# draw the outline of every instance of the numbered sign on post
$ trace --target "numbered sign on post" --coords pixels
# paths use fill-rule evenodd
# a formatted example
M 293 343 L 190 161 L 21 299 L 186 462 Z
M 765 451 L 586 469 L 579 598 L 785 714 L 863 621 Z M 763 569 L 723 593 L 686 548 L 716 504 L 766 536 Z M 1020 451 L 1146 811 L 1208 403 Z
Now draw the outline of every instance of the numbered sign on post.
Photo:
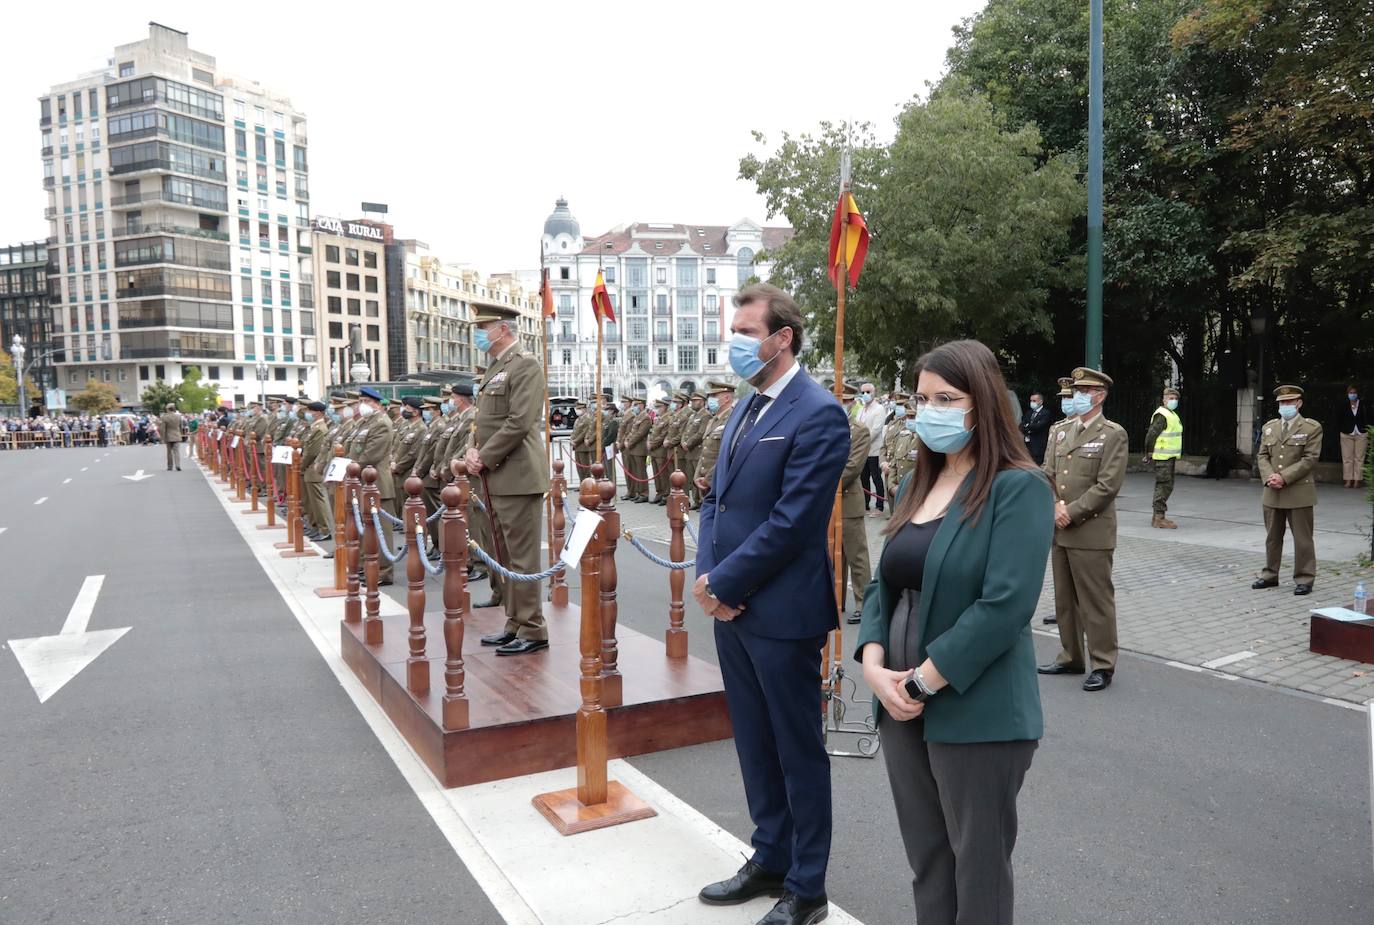
M 239 446 L 241 437 L 239 435 L 235 435 L 232 440 L 230 446 L 231 449 L 235 449 Z
M 273 446 L 271 462 L 275 464 L 290 465 L 292 461 L 292 455 L 293 449 L 289 446 Z
M 344 457 L 335 457 L 330 463 L 324 475 L 324 481 L 329 482 L 339 482 L 343 481 L 346 475 L 347 467 L 351 463 L 351 459 Z

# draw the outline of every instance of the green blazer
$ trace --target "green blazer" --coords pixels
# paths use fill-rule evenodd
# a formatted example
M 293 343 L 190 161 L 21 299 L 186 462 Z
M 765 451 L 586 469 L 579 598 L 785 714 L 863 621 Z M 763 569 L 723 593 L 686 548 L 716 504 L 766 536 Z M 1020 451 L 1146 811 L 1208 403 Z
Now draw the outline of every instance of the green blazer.
M 924 737 L 928 741 L 955 743 L 1038 740 L 1044 731 L 1030 622 L 1037 604 L 1053 536 L 1053 497 L 1046 476 L 1035 470 L 1007 470 L 998 474 L 977 523 L 961 520 L 963 508 L 957 492 L 934 538 L 925 563 L 919 610 L 921 632 L 918 654 L 920 661 L 930 658 L 949 684 L 925 705 Z M 855 657 L 860 662 L 865 645 L 872 642 L 887 648 L 891 618 L 902 592 L 886 584 L 877 568 L 866 591 Z M 909 476 L 897 496 L 909 486 Z M 875 697 L 875 717 L 881 706 Z

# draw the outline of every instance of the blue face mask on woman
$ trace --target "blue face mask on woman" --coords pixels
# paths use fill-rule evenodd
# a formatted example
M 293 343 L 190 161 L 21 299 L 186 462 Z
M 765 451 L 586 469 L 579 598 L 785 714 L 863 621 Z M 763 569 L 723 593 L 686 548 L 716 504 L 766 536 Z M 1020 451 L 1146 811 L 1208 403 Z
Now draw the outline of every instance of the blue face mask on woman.
M 948 408 L 935 408 L 929 405 L 917 412 L 916 432 L 925 446 L 934 452 L 945 454 L 954 453 L 963 449 L 971 438 L 972 431 L 964 428 L 964 422 L 968 409 Z
M 769 338 L 760 340 L 745 334 L 735 333 L 731 339 L 729 351 L 729 360 L 732 370 L 740 377 L 747 380 L 752 379 L 776 358 L 778 354 L 766 361 L 758 357 L 762 343 Z
M 1074 413 L 1080 415 L 1086 414 L 1092 409 L 1093 405 L 1092 397 L 1091 393 L 1080 391 L 1075 391 L 1073 398 L 1073 403 Z
M 719 400 L 713 396 L 707 399 L 706 408 L 713 415 L 719 412 Z

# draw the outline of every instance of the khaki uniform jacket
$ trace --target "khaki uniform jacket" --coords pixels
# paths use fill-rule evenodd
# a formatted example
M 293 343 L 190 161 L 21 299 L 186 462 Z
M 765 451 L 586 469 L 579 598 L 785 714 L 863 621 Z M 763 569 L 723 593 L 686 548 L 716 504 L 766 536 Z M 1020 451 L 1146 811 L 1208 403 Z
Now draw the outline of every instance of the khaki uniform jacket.
M 327 466 L 327 461 L 333 458 L 332 446 L 328 441 L 329 425 L 322 419 L 310 424 L 302 442 L 301 457 L 302 481 L 310 483 L 322 482 L 323 470 L 322 459 Z
M 538 361 L 524 352 L 517 343 L 492 362 L 484 375 L 476 401 L 476 444 L 486 470 L 487 484 L 491 495 L 512 495 L 543 494 L 549 487 L 548 463 L 544 445 L 542 417 L 545 380 Z
M 627 424 L 622 427 L 621 441 L 627 455 L 640 456 L 647 456 L 649 452 L 648 445 L 648 437 L 654 423 L 647 410 L 633 416 L 633 424 Z
M 712 483 L 713 474 L 718 459 L 724 431 L 734 406 L 732 402 L 730 407 L 722 409 L 712 416 L 704 429 L 704 436 L 702 444 L 702 454 L 694 478 L 704 479 L 709 487 Z
M 162 436 L 162 440 L 166 443 L 182 442 L 185 423 L 182 415 L 177 411 L 163 413 L 159 418 L 159 428 Z
M 844 469 L 841 476 L 842 494 L 842 517 L 863 517 L 865 513 L 863 488 L 860 480 L 860 476 L 867 463 L 872 437 L 868 427 L 856 418 L 849 417 L 850 441 L 850 452 Z
M 1282 418 L 1274 419 L 1267 422 L 1262 433 L 1257 459 L 1261 484 L 1276 472 L 1284 477 L 1286 484 L 1281 490 L 1264 487 L 1262 505 L 1266 507 L 1285 509 L 1312 507 L 1318 502 L 1312 473 L 1319 457 L 1322 441 L 1323 429 L 1321 423 L 1298 414 L 1289 424 L 1289 432 L 1286 440 L 1282 435 Z
M 265 413 L 256 416 L 253 421 L 250 431 L 257 439 L 257 445 L 259 453 L 262 453 L 263 442 L 263 438 L 272 428 L 275 421 Z
M 1073 425 L 1061 426 L 1054 432 L 1042 468 L 1051 480 L 1056 500 L 1064 500 L 1072 522 L 1069 527 L 1055 529 L 1055 544 L 1065 548 L 1092 549 L 1115 549 L 1117 529 L 1115 499 L 1123 484 L 1128 460 L 1128 440 L 1125 429 L 1099 414 L 1075 436 Z
M 670 412 L 667 416 L 667 426 L 663 435 L 663 446 L 670 452 L 680 451 L 684 425 L 690 414 L 690 409 L 680 409 L 675 412 Z
M 422 448 L 426 427 L 422 419 L 418 415 L 409 421 L 403 420 L 395 429 L 392 465 L 393 472 L 402 484 L 411 472 Z
M 591 452 L 594 439 L 593 416 L 590 411 L 579 416 L 573 427 L 570 439 L 574 451 L 585 452 Z
M 882 451 L 880 455 L 882 460 L 890 466 L 894 465 L 898 457 L 897 449 L 893 443 L 905 432 L 905 419 L 895 419 L 885 426 Z
M 650 454 L 658 452 L 663 447 L 671 415 L 670 411 L 665 413 L 653 419 L 651 426 L 647 433 L 647 450 Z
M 689 453 L 694 452 L 700 448 L 703 442 L 706 428 L 710 423 L 712 416 L 704 407 L 699 410 L 689 410 L 683 426 L 680 441 L 683 448 Z
M 328 419 L 321 419 L 326 425 L 326 432 L 323 452 L 315 459 L 313 469 L 322 477 L 334 457 L 334 448 L 340 442 L 338 438 L 344 422 L 336 424 L 329 423 Z
M 447 415 L 435 415 L 427 425 L 419 440 L 419 448 L 413 466 L 414 473 L 426 481 L 427 486 L 433 487 L 429 479 L 429 472 L 434 460 L 440 436 L 446 428 L 451 426 L 453 418 Z
M 377 486 L 383 499 L 395 498 L 395 487 L 390 468 L 390 455 L 395 431 L 393 423 L 385 413 L 378 412 L 361 421 L 351 435 L 348 456 L 363 468 L 371 466 L 377 470 Z
M 626 447 L 625 438 L 632 430 L 633 424 L 638 416 L 633 412 L 626 411 L 620 418 L 620 427 L 616 442 L 617 449 L 623 453 Z
M 476 414 L 475 405 L 459 412 L 456 426 L 447 440 L 440 443 L 436 448 L 432 464 L 433 469 L 437 470 L 437 481 L 440 486 L 446 486 L 453 481 L 451 462 L 464 456 L 471 440 L 473 422 Z

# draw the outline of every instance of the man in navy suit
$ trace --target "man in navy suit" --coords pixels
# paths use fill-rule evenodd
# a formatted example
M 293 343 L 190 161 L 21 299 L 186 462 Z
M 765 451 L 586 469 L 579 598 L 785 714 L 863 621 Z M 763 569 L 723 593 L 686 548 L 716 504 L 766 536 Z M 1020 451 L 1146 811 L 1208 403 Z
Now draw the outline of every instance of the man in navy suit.
M 828 633 L 838 626 L 833 571 L 827 548 L 827 526 L 850 445 L 848 421 L 839 403 L 803 371 L 795 360 L 803 345 L 803 318 L 793 299 L 776 287 L 757 283 L 736 294 L 730 353 L 732 369 L 757 389 L 750 399 L 739 403 L 725 428 L 710 491 L 702 501 L 694 598 L 715 620 L 715 637 L 750 815 L 755 825 L 752 856 L 733 878 L 706 886 L 699 895 L 705 904 L 738 904 L 764 894 L 782 898 L 758 925 L 811 925 L 829 914 L 824 882 L 831 837 L 831 795 L 828 760 L 822 738 L 820 654 Z

